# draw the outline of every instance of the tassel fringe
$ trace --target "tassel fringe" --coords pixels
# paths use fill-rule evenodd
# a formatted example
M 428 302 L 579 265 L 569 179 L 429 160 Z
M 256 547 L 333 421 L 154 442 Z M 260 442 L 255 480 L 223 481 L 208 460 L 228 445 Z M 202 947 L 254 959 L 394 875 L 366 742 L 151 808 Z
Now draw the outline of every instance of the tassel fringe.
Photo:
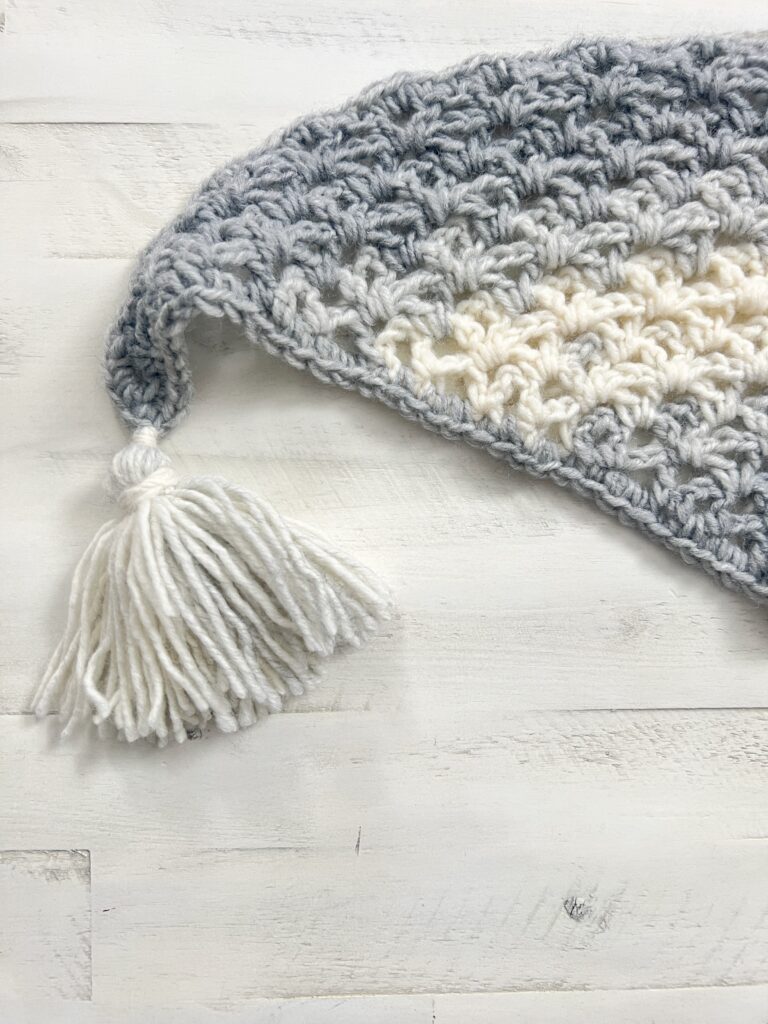
M 129 742 L 145 737 L 163 745 L 171 739 L 182 742 L 209 723 L 228 733 L 250 725 L 265 714 L 282 710 L 285 697 L 302 695 L 317 677 L 316 662 L 343 646 L 360 646 L 392 612 L 389 595 L 374 575 L 337 551 L 308 528 L 283 520 L 268 503 L 224 481 L 202 477 L 180 485 L 166 457 L 157 448 L 157 431 L 142 427 L 113 463 L 113 482 L 124 514 L 101 528 L 81 559 L 73 579 L 66 630 L 47 668 L 33 706 L 38 715 L 48 714 L 57 705 L 66 733 L 89 716 L 102 734 L 113 734 Z

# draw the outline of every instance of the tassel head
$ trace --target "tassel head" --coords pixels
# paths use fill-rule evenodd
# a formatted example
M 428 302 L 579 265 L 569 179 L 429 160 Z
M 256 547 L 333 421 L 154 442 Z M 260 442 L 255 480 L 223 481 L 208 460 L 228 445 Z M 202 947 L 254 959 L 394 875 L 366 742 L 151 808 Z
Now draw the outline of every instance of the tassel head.
M 158 433 L 155 428 L 149 426 L 140 428 L 134 432 L 131 442 L 115 455 L 112 463 L 110 481 L 110 494 L 125 512 L 132 510 L 142 498 L 151 496 L 172 488 L 179 483 L 179 479 L 168 457 L 158 447 Z
M 102 528 L 87 549 L 74 575 L 65 633 L 47 669 L 35 702 L 35 711 L 43 716 L 57 705 L 67 730 L 88 717 L 104 732 L 126 740 L 182 741 L 210 723 L 228 733 L 251 724 L 264 714 L 281 710 L 287 697 L 301 695 L 315 680 L 318 660 L 344 646 L 359 646 L 392 610 L 389 595 L 373 575 L 306 528 L 282 519 L 266 501 L 223 481 L 204 477 L 181 484 L 167 457 L 157 448 L 158 432 L 143 425 L 112 462 L 112 488 L 121 514 Z

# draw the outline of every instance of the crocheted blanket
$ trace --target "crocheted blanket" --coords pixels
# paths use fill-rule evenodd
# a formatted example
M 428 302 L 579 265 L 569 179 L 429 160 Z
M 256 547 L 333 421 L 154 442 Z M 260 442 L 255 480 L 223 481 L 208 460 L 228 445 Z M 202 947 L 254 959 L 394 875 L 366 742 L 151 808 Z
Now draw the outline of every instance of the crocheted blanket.
M 476 58 L 442 74 L 398 75 L 336 111 L 304 118 L 265 145 L 215 174 L 140 259 L 129 300 L 110 337 L 106 357 L 111 394 L 127 423 L 167 431 L 187 409 L 191 392 L 183 330 L 196 315 L 225 316 L 243 326 L 250 340 L 317 377 L 376 398 L 449 437 L 465 439 L 516 466 L 569 486 L 751 596 L 768 598 L 766 507 L 768 495 L 768 48 L 755 40 L 691 40 L 674 44 L 582 42 L 556 53 Z

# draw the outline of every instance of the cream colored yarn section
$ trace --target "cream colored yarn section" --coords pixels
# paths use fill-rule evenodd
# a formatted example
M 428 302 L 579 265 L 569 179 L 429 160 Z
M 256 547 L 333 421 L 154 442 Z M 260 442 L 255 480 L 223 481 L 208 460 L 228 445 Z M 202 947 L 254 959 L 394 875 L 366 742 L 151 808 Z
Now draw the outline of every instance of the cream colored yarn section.
M 628 425 L 648 426 L 660 404 L 675 397 L 693 397 L 702 403 L 705 416 L 714 420 L 750 385 L 768 383 L 768 256 L 749 243 L 716 249 L 704 274 L 686 280 L 670 251 L 655 250 L 633 256 L 625 264 L 622 284 L 609 292 L 598 292 L 583 272 L 568 268 L 541 280 L 535 287 L 531 311 L 512 317 L 488 293 L 480 292 L 458 303 L 445 337 L 431 336 L 422 323 L 403 317 L 393 318 L 376 340 L 377 351 L 393 375 L 407 365 L 421 387 L 461 395 L 477 415 L 497 422 L 512 414 L 523 437 L 530 442 L 544 436 L 570 450 L 574 430 L 582 418 L 600 406 L 611 406 Z

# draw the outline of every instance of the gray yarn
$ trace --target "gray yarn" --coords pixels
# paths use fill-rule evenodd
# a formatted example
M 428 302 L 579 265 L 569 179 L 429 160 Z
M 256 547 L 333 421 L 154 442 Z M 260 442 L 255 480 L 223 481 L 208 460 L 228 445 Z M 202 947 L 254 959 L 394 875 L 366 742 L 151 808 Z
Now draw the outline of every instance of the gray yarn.
M 621 284 L 629 256 L 655 247 L 668 250 L 687 278 L 706 271 L 715 250 L 726 241 L 749 242 L 768 254 L 768 53 L 762 43 L 742 40 L 691 40 L 674 44 L 583 42 L 553 54 L 476 58 L 443 74 L 399 75 L 336 111 L 304 118 L 263 146 L 214 174 L 181 214 L 145 251 L 136 270 L 130 296 L 109 338 L 106 357 L 109 390 L 124 420 L 133 427 L 150 424 L 165 433 L 186 413 L 192 393 L 183 332 L 194 315 L 225 316 L 243 327 L 249 340 L 319 378 L 377 399 L 450 438 L 462 438 L 519 468 L 569 486 L 750 596 L 768 599 L 768 474 L 768 395 L 744 394 L 739 427 L 723 423 L 710 431 L 718 459 L 683 479 L 691 439 L 707 428 L 696 399 L 674 395 L 656 410 L 647 443 L 639 445 L 617 409 L 603 405 L 580 422 L 570 451 L 546 437 L 526 440 L 512 414 L 497 423 L 478 416 L 461 396 L 421 386 L 407 365 L 394 374 L 382 362 L 375 340 L 394 318 L 403 317 L 439 338 L 463 297 L 483 291 L 513 317 L 534 308 L 536 282 L 562 267 L 575 268 L 602 290 Z

